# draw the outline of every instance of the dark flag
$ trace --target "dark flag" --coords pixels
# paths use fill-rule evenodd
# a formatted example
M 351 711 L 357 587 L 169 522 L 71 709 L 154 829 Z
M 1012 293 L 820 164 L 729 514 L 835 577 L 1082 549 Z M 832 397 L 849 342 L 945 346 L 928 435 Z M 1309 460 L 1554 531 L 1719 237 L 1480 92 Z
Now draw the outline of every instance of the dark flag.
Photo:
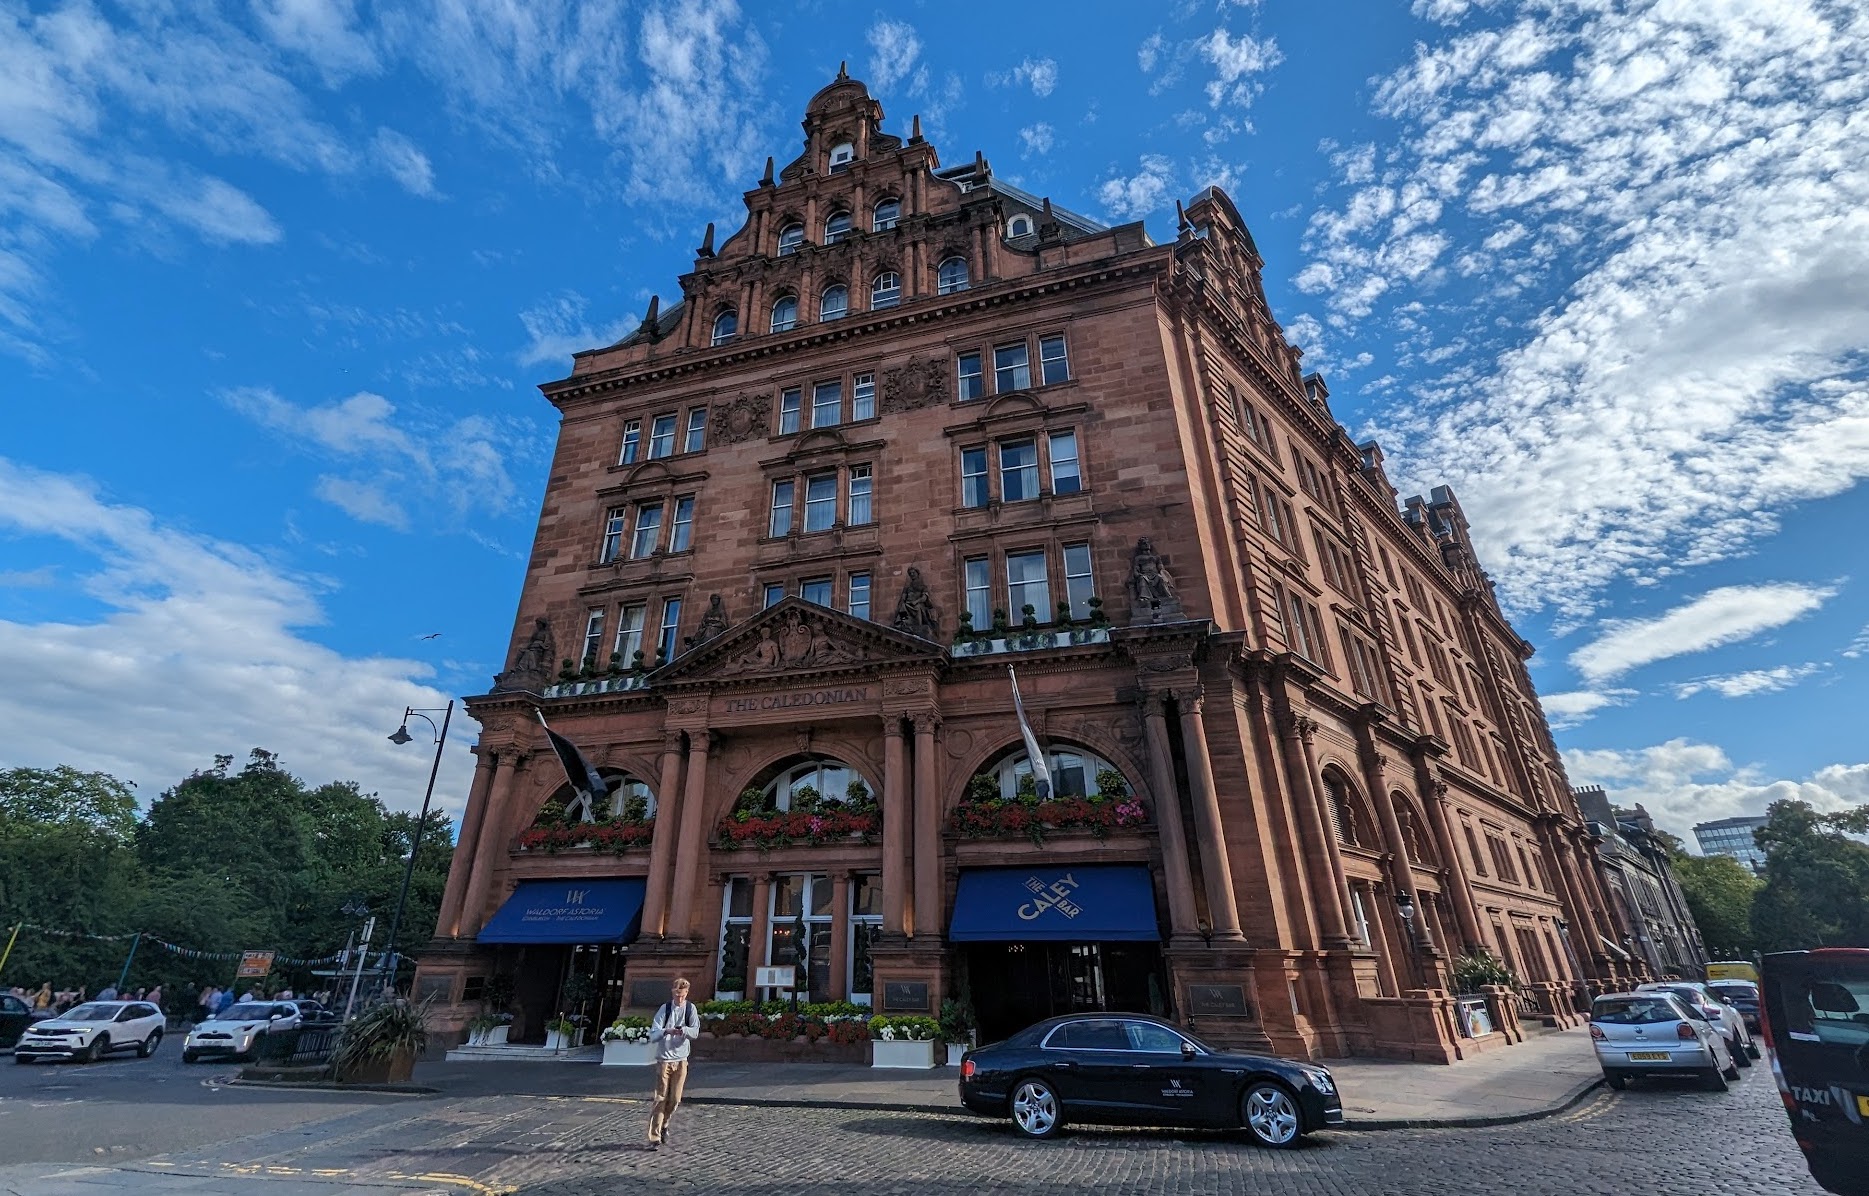
M 572 787 L 590 816 L 596 816 L 598 799 L 609 794 L 608 786 L 596 769 L 571 741 L 551 729 L 544 719 L 542 712 L 538 712 L 539 719 Z M 566 803 L 568 812 L 574 803 Z

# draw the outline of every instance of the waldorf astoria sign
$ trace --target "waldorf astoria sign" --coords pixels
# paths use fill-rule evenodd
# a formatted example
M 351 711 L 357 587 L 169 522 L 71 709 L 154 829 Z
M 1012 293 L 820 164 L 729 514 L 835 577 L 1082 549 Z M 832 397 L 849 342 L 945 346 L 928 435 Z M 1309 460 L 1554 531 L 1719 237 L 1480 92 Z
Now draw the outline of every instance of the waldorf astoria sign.
M 869 686 L 803 689 L 753 696 L 724 698 L 719 700 L 720 714 L 731 715 L 866 703 L 870 701 Z

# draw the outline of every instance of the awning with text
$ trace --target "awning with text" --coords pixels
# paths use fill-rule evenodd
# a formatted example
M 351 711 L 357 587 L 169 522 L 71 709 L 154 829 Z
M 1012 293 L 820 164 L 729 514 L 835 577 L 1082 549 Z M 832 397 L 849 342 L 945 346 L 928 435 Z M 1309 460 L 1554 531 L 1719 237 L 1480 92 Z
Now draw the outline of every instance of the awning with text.
M 625 878 L 523 881 L 476 937 L 480 943 L 531 944 L 617 944 L 631 941 L 638 935 L 646 886 L 643 877 Z
M 1070 941 L 1159 941 L 1160 935 L 1151 876 L 1147 867 L 1139 865 L 1098 865 L 1067 867 L 964 869 L 960 875 L 949 934 L 950 941 L 962 942 Z

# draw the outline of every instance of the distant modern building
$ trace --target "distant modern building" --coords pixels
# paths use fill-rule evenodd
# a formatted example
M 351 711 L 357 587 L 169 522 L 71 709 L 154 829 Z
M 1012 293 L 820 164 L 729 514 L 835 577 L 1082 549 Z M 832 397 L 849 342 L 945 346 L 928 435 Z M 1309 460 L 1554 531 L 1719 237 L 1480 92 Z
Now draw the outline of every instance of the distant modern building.
M 1741 816 L 1698 824 L 1693 829 L 1702 853 L 1709 855 L 1726 855 L 1738 860 L 1756 872 L 1762 869 L 1765 862 L 1765 852 L 1756 843 L 1754 832 L 1767 824 L 1767 818 L 1763 816 Z
M 1692 978 L 1703 976 L 1707 953 L 1674 873 L 1667 845 L 1657 834 L 1651 817 L 1639 803 L 1632 810 L 1615 807 L 1602 787 L 1590 786 L 1573 791 L 1592 832 L 1600 838 L 1597 851 L 1614 914 L 1620 922 L 1624 948 L 1655 976 L 1675 975 Z

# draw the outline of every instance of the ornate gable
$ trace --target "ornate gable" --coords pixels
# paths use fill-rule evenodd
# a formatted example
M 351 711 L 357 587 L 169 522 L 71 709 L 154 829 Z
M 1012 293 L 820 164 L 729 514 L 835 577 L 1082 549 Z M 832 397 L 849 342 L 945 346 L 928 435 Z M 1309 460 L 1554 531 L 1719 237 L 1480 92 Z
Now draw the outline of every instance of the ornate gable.
M 947 652 L 939 644 L 791 596 L 722 633 L 651 674 L 651 685 L 659 689 L 686 684 L 755 680 L 826 671 L 867 671 L 883 666 L 907 664 L 939 665 L 946 662 Z

